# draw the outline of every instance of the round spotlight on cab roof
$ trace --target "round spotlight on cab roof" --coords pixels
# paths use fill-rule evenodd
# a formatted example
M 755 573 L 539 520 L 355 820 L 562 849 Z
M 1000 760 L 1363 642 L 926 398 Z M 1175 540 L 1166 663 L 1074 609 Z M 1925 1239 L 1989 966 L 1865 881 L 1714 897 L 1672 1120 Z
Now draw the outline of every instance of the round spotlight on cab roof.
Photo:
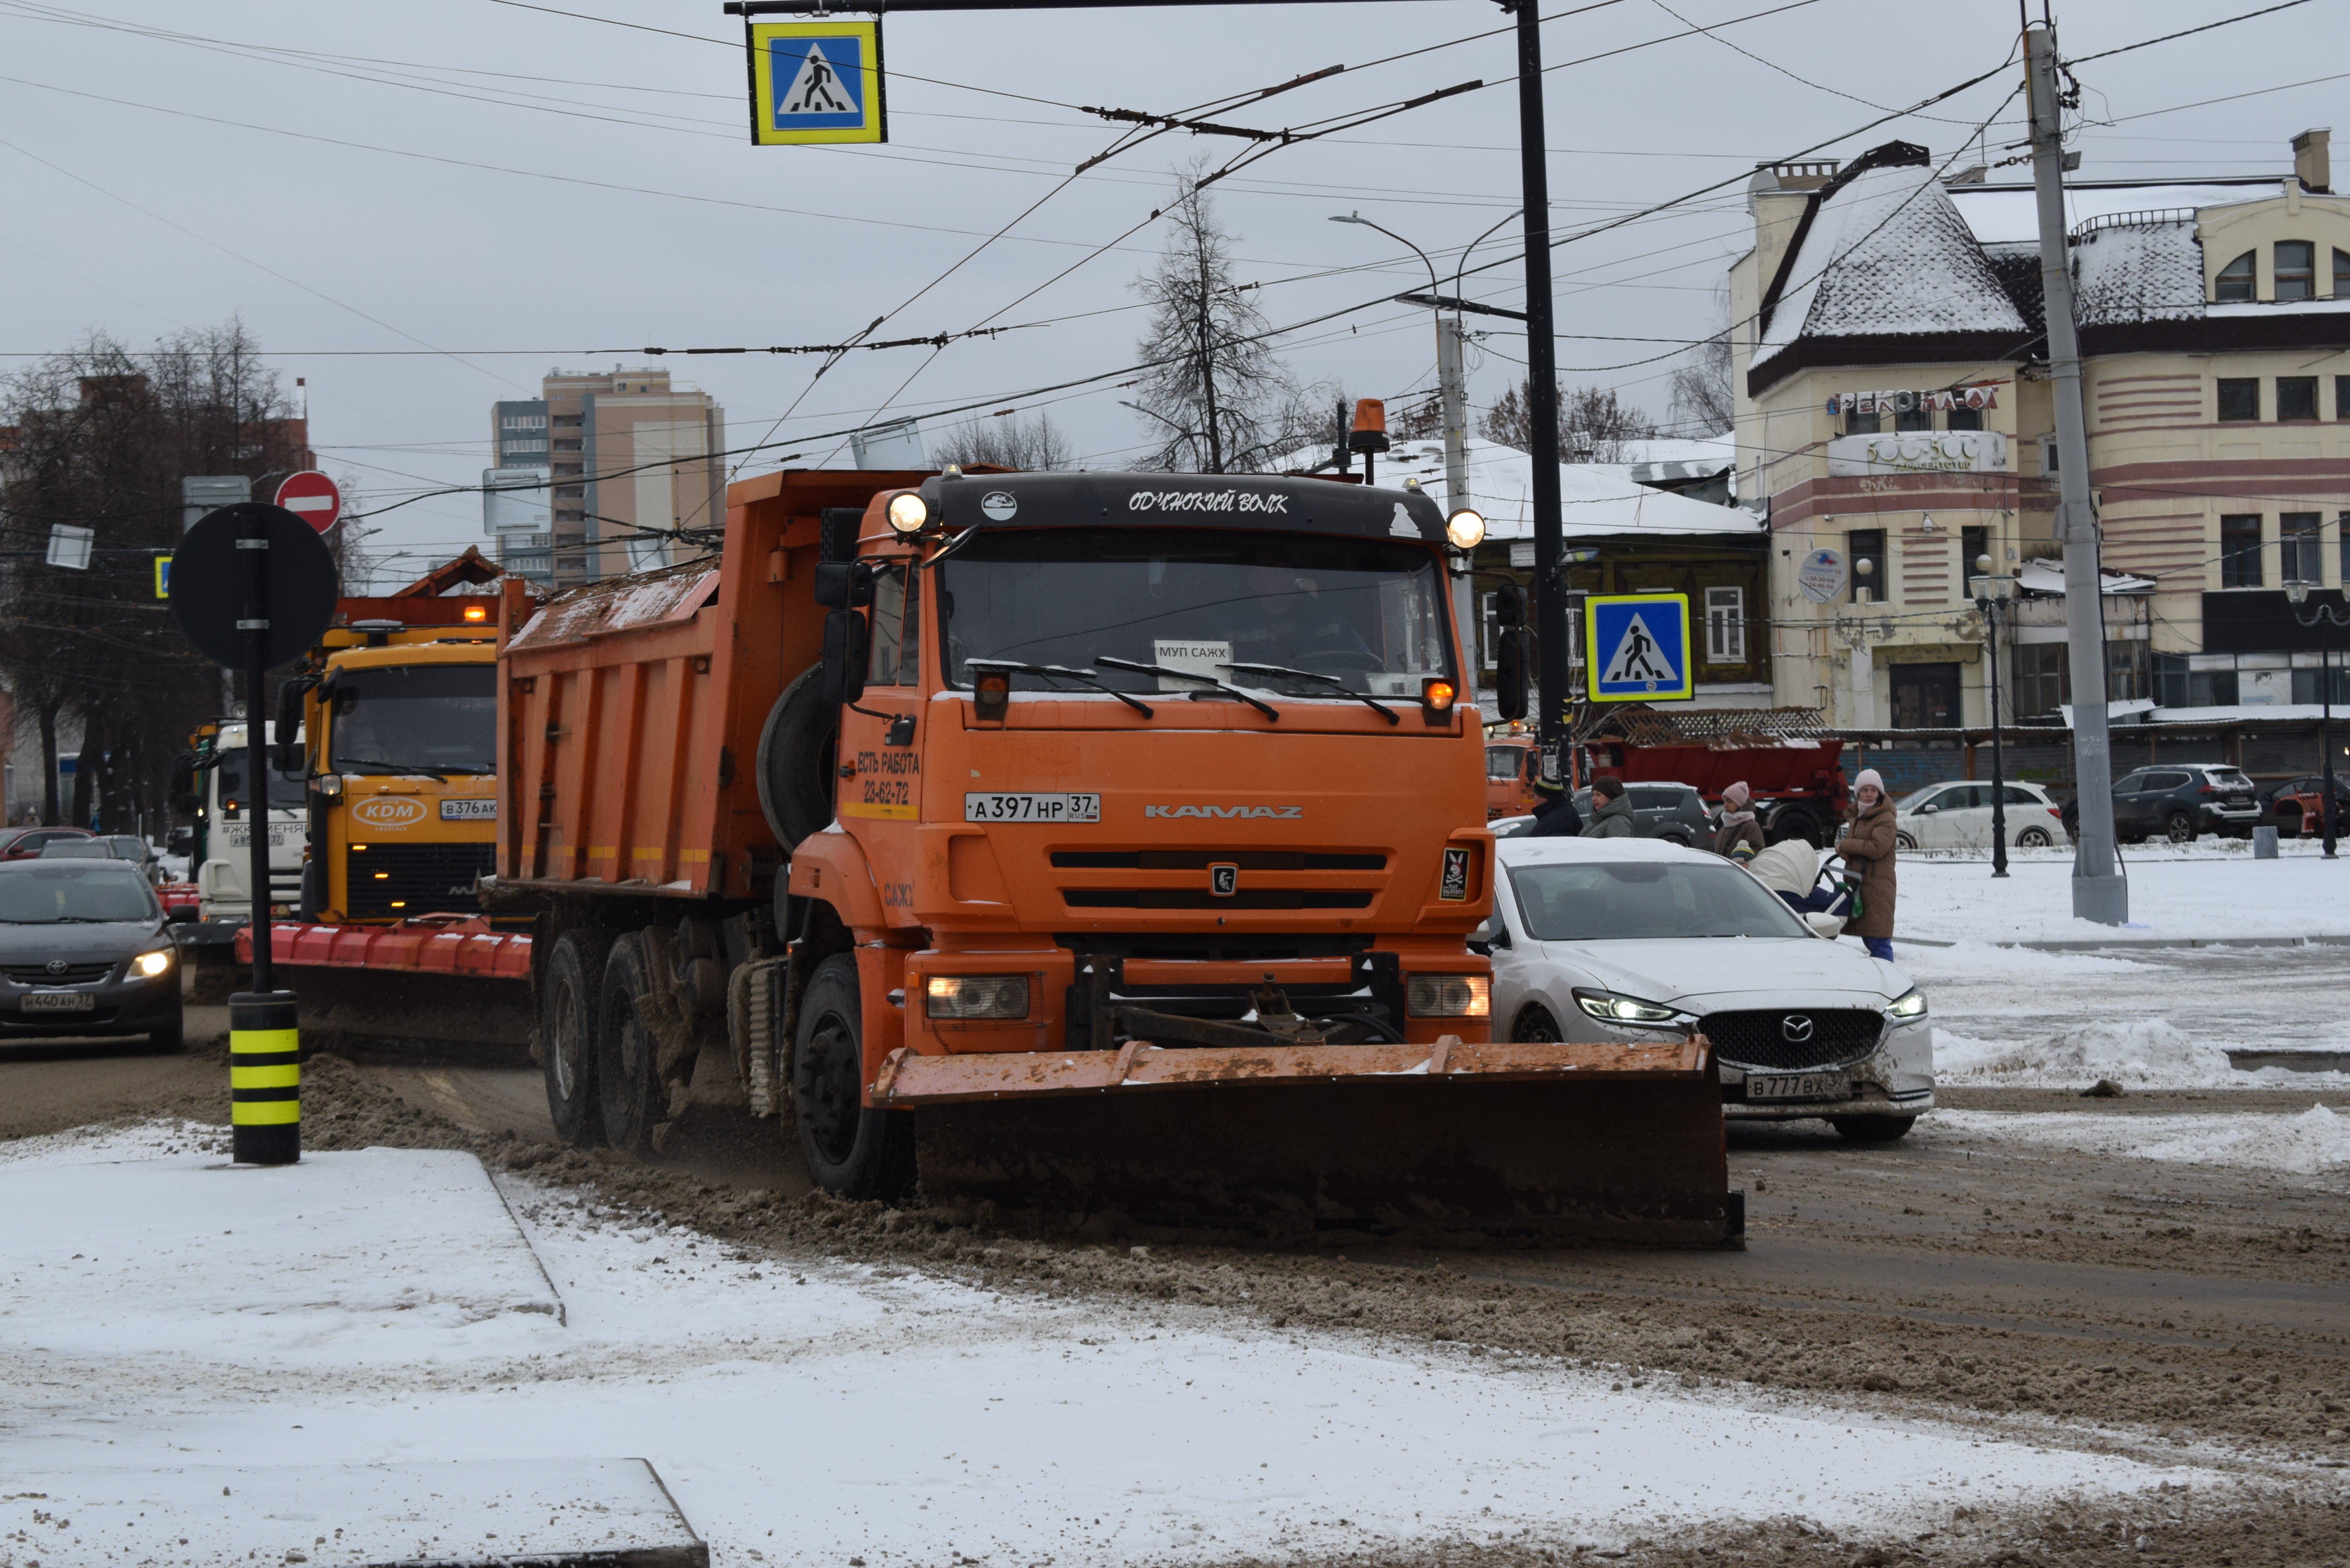
M 1482 542 L 1486 533 L 1486 520 L 1473 509 L 1464 507 L 1452 512 L 1447 519 L 1446 529 L 1447 537 L 1455 547 L 1464 550 L 1471 549 Z
M 910 535 L 920 533 L 929 523 L 931 515 L 930 506 L 917 492 L 904 492 L 891 498 L 887 506 L 887 518 L 891 527 L 901 535 Z

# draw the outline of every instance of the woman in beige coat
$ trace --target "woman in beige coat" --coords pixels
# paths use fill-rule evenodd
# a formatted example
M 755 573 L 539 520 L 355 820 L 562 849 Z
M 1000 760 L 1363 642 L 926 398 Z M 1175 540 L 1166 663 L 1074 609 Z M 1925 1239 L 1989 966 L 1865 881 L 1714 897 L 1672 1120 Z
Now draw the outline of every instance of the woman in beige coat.
M 1897 842 L 1893 806 L 1876 769 L 1863 769 L 1857 776 L 1846 831 L 1834 849 L 1860 877 L 1861 915 L 1845 926 L 1844 932 L 1860 937 L 1871 956 L 1890 961 L 1894 957 L 1890 940 L 1894 929 L 1896 898 L 1895 861 Z

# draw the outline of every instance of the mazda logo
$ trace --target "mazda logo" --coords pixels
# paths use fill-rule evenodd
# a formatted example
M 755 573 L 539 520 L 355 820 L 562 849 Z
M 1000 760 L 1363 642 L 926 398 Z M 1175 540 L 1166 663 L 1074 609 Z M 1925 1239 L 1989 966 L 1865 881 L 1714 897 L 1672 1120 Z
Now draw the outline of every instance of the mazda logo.
M 1814 1032 L 1814 1023 L 1812 1018 L 1806 1015 L 1790 1014 L 1783 1018 L 1781 1028 L 1783 1038 L 1791 1044 L 1804 1044 L 1811 1040 Z
M 54 959 L 47 961 L 46 967 L 47 971 L 53 974 L 63 974 L 69 967 L 67 961 L 60 959 Z

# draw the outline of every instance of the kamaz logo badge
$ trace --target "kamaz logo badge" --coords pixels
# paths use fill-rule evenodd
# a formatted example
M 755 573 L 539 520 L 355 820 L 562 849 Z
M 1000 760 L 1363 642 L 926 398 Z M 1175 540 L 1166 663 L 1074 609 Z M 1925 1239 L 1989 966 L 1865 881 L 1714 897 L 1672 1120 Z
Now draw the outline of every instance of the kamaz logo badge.
M 1144 810 L 1145 818 L 1249 818 L 1299 819 L 1303 815 L 1303 805 L 1146 805 Z

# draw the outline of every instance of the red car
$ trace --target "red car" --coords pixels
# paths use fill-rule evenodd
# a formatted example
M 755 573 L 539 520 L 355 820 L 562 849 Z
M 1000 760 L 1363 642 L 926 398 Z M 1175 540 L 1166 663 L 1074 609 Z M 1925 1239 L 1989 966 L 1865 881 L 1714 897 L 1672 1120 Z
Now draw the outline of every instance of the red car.
M 37 858 L 46 845 L 64 839 L 87 839 L 96 836 L 84 829 L 63 826 L 26 826 L 0 830 L 0 860 Z

